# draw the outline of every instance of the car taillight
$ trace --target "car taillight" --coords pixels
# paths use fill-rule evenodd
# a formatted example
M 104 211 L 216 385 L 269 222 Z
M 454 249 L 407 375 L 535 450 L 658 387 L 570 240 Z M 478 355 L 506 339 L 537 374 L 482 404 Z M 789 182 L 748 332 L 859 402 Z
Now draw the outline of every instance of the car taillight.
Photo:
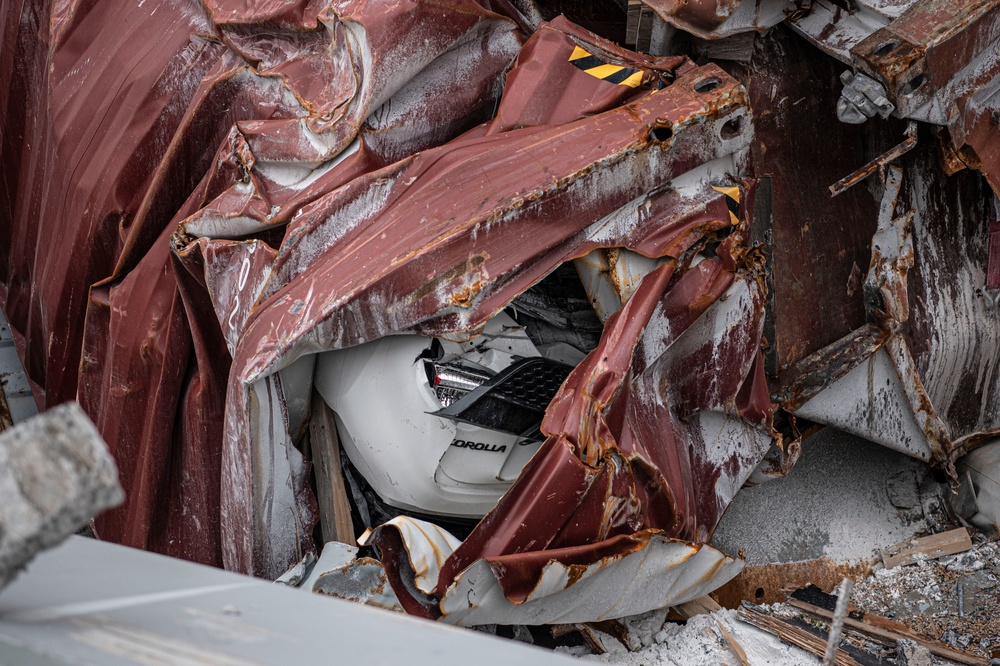
M 464 365 L 425 361 L 425 367 L 430 385 L 433 389 L 442 408 L 447 407 L 490 379 L 493 374 L 485 370 L 474 368 Z
M 530 439 L 540 437 L 539 428 L 545 411 L 561 385 L 574 367 L 540 357 L 518 359 L 505 369 L 491 376 L 480 385 L 457 398 L 436 413 L 440 416 L 494 430 L 505 432 Z

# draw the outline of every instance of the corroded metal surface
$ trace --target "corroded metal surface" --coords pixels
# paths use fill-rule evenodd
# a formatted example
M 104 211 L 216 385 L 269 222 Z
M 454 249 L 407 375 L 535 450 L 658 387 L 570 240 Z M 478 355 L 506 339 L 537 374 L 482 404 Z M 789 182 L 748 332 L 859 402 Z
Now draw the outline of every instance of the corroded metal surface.
M 463 341 L 560 264 L 589 259 L 605 329 L 599 345 L 570 375 L 545 415 L 543 447 L 498 506 L 460 543 L 438 540 L 418 558 L 403 545 L 420 540 L 396 524 L 376 532 L 388 579 L 408 612 L 460 622 L 585 620 L 639 610 L 633 593 L 621 605 L 598 608 L 574 597 L 601 579 L 617 586 L 681 552 L 699 553 L 741 485 L 787 471 L 800 451 L 794 416 L 837 425 L 943 467 L 1000 432 L 1000 347 L 990 269 L 989 186 L 1000 192 L 997 85 L 1000 6 L 992 0 L 870 0 L 853 3 L 757 1 L 646 2 L 671 27 L 711 40 L 788 21 L 815 46 L 781 26 L 753 38 L 749 65 L 715 65 L 630 52 L 560 19 L 538 25 L 529 3 L 341 0 L 331 3 L 227 2 L 149 7 L 125 3 L 4 2 L 3 68 L 0 293 L 26 368 L 44 407 L 78 396 L 118 458 L 129 502 L 96 520 L 100 537 L 271 578 L 312 549 L 316 510 L 303 438 L 316 354 L 403 332 Z M 896 115 L 851 128 L 836 121 L 839 79 L 847 63 L 884 85 Z M 647 603 L 665 603 L 722 581 L 739 565 L 719 555 L 692 586 Z M 838 198 L 827 187 L 851 172 Z M 767 194 L 755 211 L 757 182 Z
M 248 507 L 249 482 L 255 475 L 245 442 L 275 441 L 276 433 L 251 430 L 253 406 L 243 395 L 249 388 L 263 401 L 268 377 L 304 352 L 352 345 L 395 332 L 408 331 L 431 335 L 467 335 L 559 263 L 599 247 L 624 245 L 655 255 L 669 239 L 661 233 L 643 243 L 660 219 L 634 219 L 638 227 L 613 228 L 591 223 L 629 203 L 653 187 L 720 155 L 718 131 L 742 105 L 738 85 L 717 69 L 691 71 L 664 90 L 622 108 L 549 129 L 524 129 L 471 139 L 426 152 L 356 181 L 307 207 L 289 229 L 259 303 L 251 315 L 236 351 L 229 395 L 225 457 L 224 505 L 233 519 Z M 238 542 L 231 542 L 230 567 L 269 566 Z M 400 219 L 412 210 L 438 210 L 434 218 L 400 236 Z M 657 126 L 673 127 L 668 150 L 649 135 Z M 707 79 L 718 79 L 722 85 L 705 94 L 692 88 Z M 519 153 L 523 167 L 512 173 L 502 156 Z M 241 535 L 250 532 L 237 521 L 232 528 Z M 255 538 L 270 541 L 264 530 L 255 529 Z M 532 244 L 521 241 L 531 229 Z M 690 123 L 695 115 L 709 122 Z
M 800 0 L 643 0 L 643 4 L 649 7 L 662 19 L 681 30 L 705 39 L 717 39 L 744 32 L 765 30 L 794 15 L 806 5 Z

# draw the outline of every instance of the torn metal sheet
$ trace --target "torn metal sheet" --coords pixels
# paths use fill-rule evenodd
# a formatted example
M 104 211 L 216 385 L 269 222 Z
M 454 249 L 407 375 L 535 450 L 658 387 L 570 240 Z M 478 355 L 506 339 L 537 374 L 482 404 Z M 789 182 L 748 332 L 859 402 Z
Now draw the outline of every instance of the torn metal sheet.
M 440 619 L 446 623 L 467 626 L 487 624 L 546 624 L 600 620 L 621 617 L 681 603 L 703 595 L 736 575 L 743 563 L 711 547 L 668 538 L 656 531 L 646 531 L 608 541 L 600 550 L 602 556 L 597 562 L 583 549 L 550 550 L 530 561 L 515 555 L 481 559 L 460 573 L 440 601 Z M 422 574 L 419 562 L 432 560 L 442 565 L 452 554 L 458 540 L 451 539 L 451 548 L 429 541 L 425 537 L 440 528 L 414 519 L 397 519 L 379 528 L 374 536 L 375 542 L 385 545 L 390 562 L 396 554 Z M 510 570 L 522 570 L 526 564 L 537 571 L 533 587 L 521 590 L 512 598 L 504 579 L 510 577 Z M 594 592 L 606 589 L 619 590 L 614 596 Z
M 596 220 L 645 197 L 645 192 L 695 167 L 740 150 L 748 138 L 740 131 L 728 139 L 724 126 L 745 112 L 739 88 L 718 68 L 688 70 L 665 89 L 619 108 L 569 123 L 468 137 L 417 155 L 371 175 L 361 177 L 306 207 L 291 225 L 258 305 L 253 309 L 237 349 L 229 396 L 223 470 L 224 550 L 227 566 L 262 572 L 288 565 L 284 558 L 296 549 L 288 521 L 269 524 L 259 498 L 270 497 L 268 489 L 251 483 L 262 460 L 252 461 L 258 442 L 292 451 L 289 436 L 265 424 L 282 422 L 254 417 L 263 405 L 282 403 L 269 376 L 305 353 L 348 346 L 397 332 L 455 336 L 474 332 L 499 309 L 557 265 L 600 246 L 626 246 L 655 256 L 671 238 L 648 233 L 660 228 L 659 218 L 636 217 L 637 227 L 609 228 Z M 562 37 L 567 71 L 586 81 L 602 81 L 569 62 L 576 45 Z M 434 217 L 400 235 L 402 221 L 416 210 L 437 210 Z M 506 166 L 510 154 L 518 154 L 522 167 L 513 172 Z M 633 97 L 631 86 L 605 83 Z M 531 228 L 531 246 L 519 241 Z M 396 257 L 387 266 L 383 257 Z M 505 118 L 503 102 L 498 117 Z
M 123 248 L 89 278 L 65 280 L 66 289 L 75 290 L 99 281 L 88 299 L 68 295 L 67 315 L 87 309 L 85 330 L 79 384 L 81 399 L 122 461 L 129 500 L 124 507 L 99 518 L 95 529 L 102 537 L 211 564 L 222 565 L 218 518 L 221 461 L 219 454 L 226 378 L 236 341 L 273 260 L 275 237 L 229 240 L 230 235 L 282 226 L 302 205 L 359 174 L 380 167 L 400 152 L 407 154 L 449 138 L 486 118 L 495 105 L 503 70 L 517 53 L 521 38 L 513 22 L 472 1 L 442 8 L 432 3 L 416 3 L 408 16 L 395 15 L 408 34 L 391 42 L 392 48 L 412 48 L 402 69 L 394 64 L 400 53 L 369 53 L 367 33 L 389 28 L 382 7 L 360 2 L 341 4 L 345 21 L 316 15 L 316 8 L 285 6 L 275 14 L 261 6 L 246 11 L 220 6 L 216 22 L 170 24 L 185 33 L 176 40 L 206 49 L 206 64 L 183 89 L 162 91 L 172 114 L 156 126 L 169 150 L 162 159 L 141 155 L 141 161 L 159 164 L 157 175 L 137 196 L 141 202 Z M 178 223 L 194 216 L 191 224 L 215 231 L 223 238 L 181 244 L 176 259 L 169 240 Z M 101 84 L 102 66 L 125 74 L 116 51 L 100 63 L 76 64 L 84 91 Z M 73 17 L 98 32 L 77 31 L 98 43 L 110 41 L 99 30 L 117 30 L 94 13 Z M 141 8 L 130 6 L 120 14 L 133 23 L 151 26 L 173 20 L 161 11 L 151 21 Z M 271 459 L 306 475 L 300 455 L 291 448 Z M 144 68 L 124 90 L 139 90 L 154 83 Z M 458 55 L 474 66 L 459 75 L 444 74 Z M 346 65 L 332 86 L 310 79 Z M 442 11 L 460 15 L 443 33 L 438 26 Z M 447 104 L 425 104 L 430 90 L 449 99 Z M 102 227 L 94 242 L 105 248 L 108 229 Z M 149 414 L 146 423 L 134 423 L 127 414 Z M 351 22 L 354 42 L 347 44 L 345 22 Z M 163 40 L 147 37 L 161 49 L 175 48 Z M 355 137 L 358 131 L 373 137 L 371 145 Z M 206 288 L 227 298 L 205 299 Z M 434 40 L 413 44 L 430 30 Z
M 802 3 L 796 0 L 698 0 L 691 2 L 684 0 L 642 0 L 643 4 L 672 26 L 703 39 L 718 39 L 748 31 L 763 31 L 783 21 L 801 8 Z

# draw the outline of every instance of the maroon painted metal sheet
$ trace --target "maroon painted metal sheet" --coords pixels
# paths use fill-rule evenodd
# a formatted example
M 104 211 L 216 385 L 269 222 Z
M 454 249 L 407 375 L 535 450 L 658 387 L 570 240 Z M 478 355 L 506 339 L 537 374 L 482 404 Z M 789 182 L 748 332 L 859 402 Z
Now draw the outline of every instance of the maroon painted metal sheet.
M 223 457 L 223 542 L 227 566 L 266 576 L 289 563 L 272 555 L 280 542 L 286 559 L 294 554 L 287 522 L 260 524 L 259 495 L 270 491 L 254 481 L 268 465 L 253 453 L 266 440 L 289 442 L 289 435 L 273 432 L 257 414 L 276 392 L 267 379 L 306 353 L 349 346 L 397 332 L 455 336 L 471 334 L 517 295 L 561 263 L 600 247 L 626 246 L 650 256 L 660 256 L 670 237 L 659 232 L 661 218 L 637 218 L 635 226 L 607 230 L 594 223 L 670 180 L 729 151 L 718 131 L 735 113 L 745 113 L 741 88 L 718 68 L 688 69 L 667 87 L 624 106 L 567 123 L 468 136 L 357 179 L 304 208 L 289 227 L 266 286 L 249 317 L 237 347 L 229 391 Z M 295 489 L 295 462 L 278 461 Z M 571 57 L 575 43 L 563 36 L 563 59 Z M 572 66 L 566 70 L 574 77 L 594 77 Z M 652 132 L 667 127 L 669 137 L 660 142 Z M 708 80 L 715 82 L 704 93 L 694 90 Z M 729 219 L 718 207 L 714 219 Z
M 9 221 L 14 239 L 29 232 L 29 213 L 53 220 L 40 193 L 56 186 L 66 156 L 79 138 L 70 131 L 81 113 L 107 116 L 107 134 L 141 121 L 146 132 L 124 131 L 129 146 L 92 134 L 105 168 L 85 170 L 97 186 L 112 190 L 119 206 L 63 186 L 64 217 L 89 245 L 60 245 L 58 277 L 27 261 L 25 275 L 52 277 L 44 282 L 7 279 L 7 303 L 24 338 L 37 382 L 64 392 L 44 396 L 52 404 L 77 392 L 123 464 L 127 506 L 100 517 L 95 527 L 103 538 L 272 577 L 310 547 L 315 504 L 307 484 L 308 464 L 295 447 L 281 374 L 300 356 L 404 331 L 465 336 L 556 265 L 600 247 L 625 246 L 651 256 L 681 256 L 728 228 L 725 198 L 705 184 L 683 194 L 659 186 L 723 156 L 734 174 L 746 154 L 745 103 L 740 87 L 716 67 L 698 68 L 682 57 L 653 58 L 625 51 L 561 20 L 539 29 L 507 79 L 508 93 L 495 109 L 501 72 L 521 46 L 514 22 L 477 3 L 394 5 L 345 1 L 324 12 L 311 4 L 259 4 L 251 9 L 216 3 L 204 13 L 166 15 L 174 40 L 154 40 L 142 30 L 163 30 L 136 7 L 68 8 L 46 18 L 27 5 L 21 12 L 54 30 L 20 37 L 39 49 L 35 69 L 17 73 L 7 90 L 32 83 L 35 108 L 66 109 L 60 123 L 37 134 L 48 141 L 35 178 L 23 177 Z M 683 502 L 685 536 L 712 529 L 719 507 L 696 519 L 693 498 Z M 621 73 L 614 81 L 581 66 L 579 50 Z M 129 70 L 120 66 L 136 49 L 131 37 L 157 46 Z M 432 148 L 494 112 L 495 119 L 441 148 Z M 58 302 L 70 307 L 25 315 L 22 304 Z M 8 259 L 24 262 L 35 238 L 25 238 Z M 65 340 L 35 330 L 43 312 Z M 155 165 L 144 179 L 123 179 L 139 163 Z M 759 318 L 750 317 L 746 349 L 754 348 Z M 717 261 L 707 261 L 689 275 L 716 275 Z M 188 76 L 183 87 L 164 77 L 171 66 Z M 42 54 L 51 48 L 59 66 L 47 73 Z M 408 220 L 420 209 L 434 212 L 420 225 Z M 704 306 L 731 281 L 724 270 L 715 289 Z M 134 106 L 122 105 L 119 88 L 135 95 Z M 130 36 L 123 42 L 104 37 L 116 31 Z M 103 60 L 79 60 L 96 48 Z M 60 176 L 75 185 L 78 171 Z M 149 117 L 150 102 L 163 111 Z
M 247 7 L 118 3 L 4 3 L 3 61 L 19 65 L 3 68 L 3 234 L 3 300 L 43 407 L 78 395 L 122 464 L 129 502 L 98 520 L 98 533 L 117 541 L 221 566 L 218 522 L 220 442 L 228 366 L 227 339 L 201 285 L 208 277 L 173 258 L 169 239 L 179 222 L 204 208 L 260 229 L 281 225 L 306 202 L 351 177 L 454 136 L 489 116 L 500 90 L 501 75 L 522 42 L 514 22 L 472 1 L 444 5 L 428 2 L 398 5 L 390 17 L 381 3 L 337 2 L 338 19 L 313 3 L 270 3 Z M 353 141 L 359 130 L 374 138 L 348 163 L 311 189 L 300 178 Z M 280 242 L 281 230 L 250 245 L 251 250 Z M 371 35 L 387 40 L 382 50 L 372 47 Z M 454 58 L 468 62 L 469 70 L 455 71 Z M 448 101 L 427 102 L 432 91 Z
M 919 1 L 887 31 L 905 48 L 886 56 L 873 41 L 854 53 L 889 85 L 902 114 L 948 126 L 933 139 L 922 129 L 893 169 L 830 200 L 826 188 L 900 141 L 899 121 L 849 128 L 834 120 L 840 65 L 780 27 L 757 38 L 747 70 L 632 53 L 559 19 L 539 25 L 522 49 L 526 19 L 505 0 L 208 3 L 190 5 L 3 1 L 0 131 L 0 296 L 42 407 L 78 397 L 116 454 L 129 501 L 95 522 L 103 538 L 272 578 L 311 548 L 315 513 L 308 460 L 296 446 L 305 418 L 292 403 L 307 386 L 314 354 L 401 333 L 465 339 L 554 268 L 599 248 L 626 248 L 666 263 L 646 277 L 557 395 L 544 420 L 545 445 L 495 510 L 443 562 L 433 587 L 413 588 L 405 550 L 390 527 L 376 533 L 390 580 L 409 611 L 438 618 L 451 585 L 473 567 L 490 570 L 506 599 L 515 604 L 538 592 L 547 562 L 586 569 L 680 538 L 696 550 L 775 440 L 765 365 L 778 401 L 791 413 L 838 381 L 852 382 L 876 354 L 886 355 L 899 380 L 890 414 L 905 414 L 926 437 L 926 457 L 942 465 L 1000 432 L 997 336 L 991 325 L 997 235 L 983 209 L 991 194 L 974 168 L 1000 191 L 996 126 L 997 4 Z M 704 38 L 770 26 L 801 3 L 648 1 L 663 19 Z M 754 212 L 755 177 L 769 179 L 768 213 Z M 789 441 L 771 464 L 786 471 L 799 449 Z M 735 222 L 719 183 L 741 194 Z M 951 150 L 945 178 L 931 140 Z M 817 420 L 842 423 L 852 415 L 818 413 Z M 749 238 L 770 243 L 768 263 Z M 922 74 L 927 87 L 905 91 Z

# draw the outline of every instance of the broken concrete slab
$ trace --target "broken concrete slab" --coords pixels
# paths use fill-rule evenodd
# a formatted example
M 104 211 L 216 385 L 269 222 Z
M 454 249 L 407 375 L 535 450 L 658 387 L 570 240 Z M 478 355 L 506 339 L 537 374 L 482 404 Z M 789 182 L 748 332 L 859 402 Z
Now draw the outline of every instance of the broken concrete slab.
M 76 403 L 67 403 L 0 434 L 0 588 L 10 582 L 38 552 L 56 545 L 81 528 L 100 511 L 120 504 L 124 498 L 116 466 L 104 442 L 93 424 Z
M 798 587 L 812 582 L 829 591 L 846 575 L 857 580 L 866 576 L 878 558 L 878 548 L 942 528 L 938 495 L 943 491 L 926 464 L 901 453 L 828 427 L 803 442 L 801 459 L 787 476 L 741 491 L 725 513 L 710 543 L 726 553 L 743 552 L 748 567 L 721 591 L 720 603 L 733 606 L 741 599 L 752 599 L 759 603 L 772 603 L 784 600 L 783 586 Z

